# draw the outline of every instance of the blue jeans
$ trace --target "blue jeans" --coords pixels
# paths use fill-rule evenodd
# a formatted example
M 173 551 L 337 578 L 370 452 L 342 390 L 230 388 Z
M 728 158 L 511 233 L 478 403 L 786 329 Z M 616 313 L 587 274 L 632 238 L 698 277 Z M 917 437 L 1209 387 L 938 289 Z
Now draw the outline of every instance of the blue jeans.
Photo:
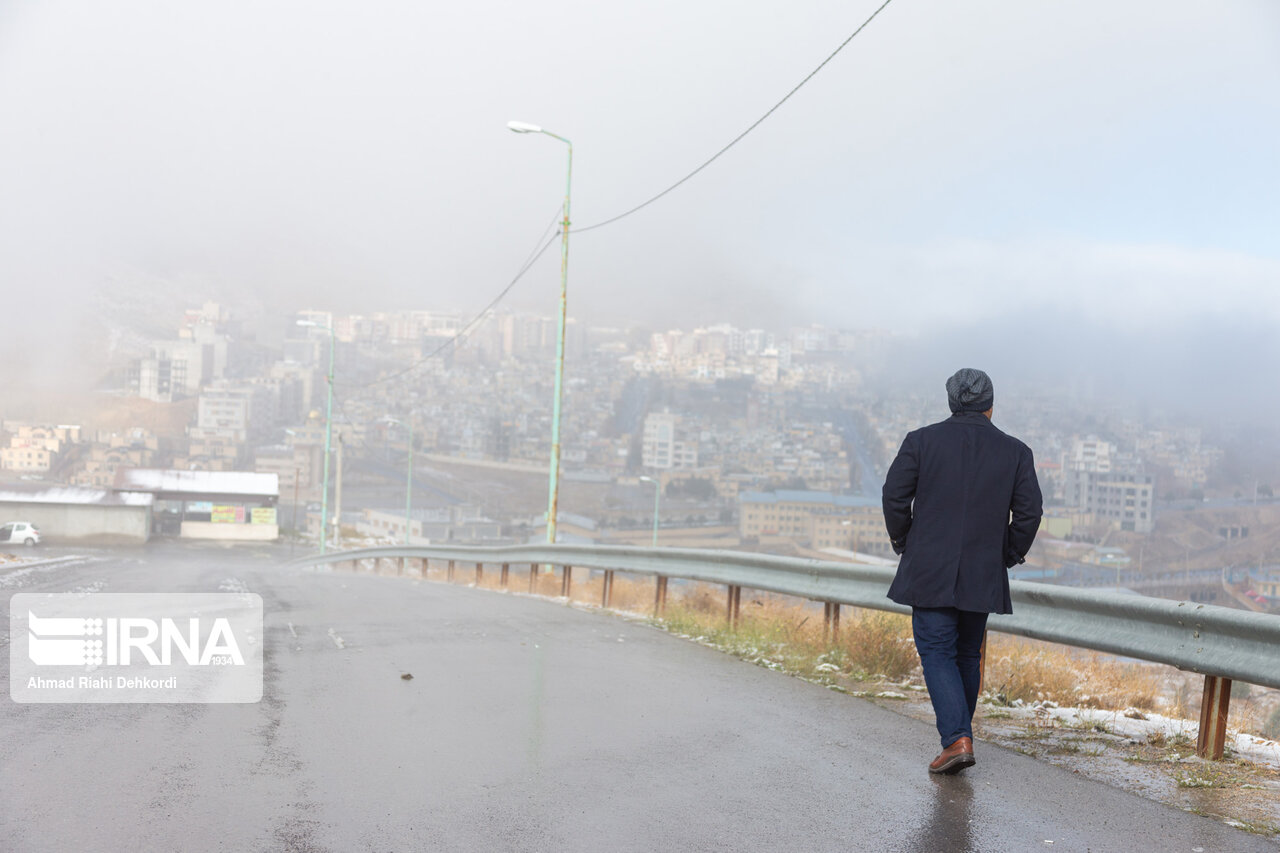
M 972 737 L 972 718 L 976 707 L 980 683 L 980 655 L 988 614 L 947 607 L 939 608 L 914 607 L 912 618 L 913 633 L 926 684 L 935 713 L 937 729 L 944 749 L 962 737 Z

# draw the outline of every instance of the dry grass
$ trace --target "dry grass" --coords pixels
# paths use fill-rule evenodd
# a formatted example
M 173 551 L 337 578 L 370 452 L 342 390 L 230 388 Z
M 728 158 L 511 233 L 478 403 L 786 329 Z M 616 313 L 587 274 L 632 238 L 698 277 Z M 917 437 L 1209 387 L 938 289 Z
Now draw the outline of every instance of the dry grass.
M 993 633 L 989 634 L 983 692 L 998 704 L 1012 704 L 1020 700 L 1025 703 L 1049 701 L 1062 705 L 1120 710 L 1128 708 L 1155 709 L 1160 691 L 1160 678 L 1151 667 L 1117 662 L 1092 653 L 1060 645 Z
M 824 629 L 821 604 L 773 594 L 744 592 L 738 625 L 731 630 L 727 622 L 727 598 L 721 587 L 702 584 L 688 584 L 670 588 L 666 614 L 657 622 L 675 633 L 694 637 L 756 663 L 826 681 L 836 674 L 860 680 L 875 678 L 897 681 L 909 676 L 918 665 L 906 617 L 875 611 L 843 609 L 840 634 L 831 637 Z

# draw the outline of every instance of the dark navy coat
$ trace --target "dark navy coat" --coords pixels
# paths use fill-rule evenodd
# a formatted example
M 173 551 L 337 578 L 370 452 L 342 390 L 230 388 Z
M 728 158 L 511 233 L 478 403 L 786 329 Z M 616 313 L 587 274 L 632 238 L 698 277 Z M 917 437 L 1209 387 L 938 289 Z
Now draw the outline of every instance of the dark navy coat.
M 1042 512 L 1042 499 L 1031 450 L 1022 442 L 1002 432 L 981 412 L 960 412 L 946 420 L 908 433 L 888 472 L 882 495 L 886 526 L 895 551 L 903 556 L 887 596 L 900 604 L 923 607 L 949 607 L 978 612 L 1011 613 L 1007 568 L 1023 561 L 1037 533 Z

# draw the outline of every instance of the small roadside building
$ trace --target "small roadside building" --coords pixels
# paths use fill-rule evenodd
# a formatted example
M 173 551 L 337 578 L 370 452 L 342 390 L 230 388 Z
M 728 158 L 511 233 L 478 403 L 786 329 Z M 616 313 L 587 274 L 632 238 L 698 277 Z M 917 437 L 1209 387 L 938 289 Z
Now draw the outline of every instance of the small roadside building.
M 200 471 L 136 468 L 118 470 L 113 489 L 119 495 L 150 495 L 154 501 L 154 528 L 157 535 L 229 541 L 270 541 L 278 538 L 277 507 L 280 483 L 276 474 L 230 471 Z
M 0 524 L 12 521 L 23 521 L 36 525 L 45 541 L 53 543 L 120 544 L 142 544 L 148 541 L 152 528 L 152 512 L 154 499 L 151 494 L 115 493 L 108 490 L 64 485 L 24 483 L 0 486 Z

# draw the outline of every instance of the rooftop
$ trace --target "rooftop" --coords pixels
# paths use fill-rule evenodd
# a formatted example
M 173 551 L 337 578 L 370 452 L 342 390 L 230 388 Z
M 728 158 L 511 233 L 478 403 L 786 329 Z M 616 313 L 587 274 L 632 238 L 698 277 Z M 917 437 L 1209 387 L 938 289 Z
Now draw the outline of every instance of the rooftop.
M 278 475 L 273 473 L 201 471 L 162 469 L 128 468 L 117 471 L 114 489 L 121 492 L 216 494 L 274 497 L 279 493 Z
M 773 492 L 743 492 L 739 496 L 741 502 L 769 504 L 784 503 L 801 503 L 818 504 L 836 507 L 856 507 L 881 506 L 880 497 L 869 497 L 858 495 L 835 495 L 830 493 L 810 490 L 780 490 Z
M 0 503 L 74 504 L 79 505 L 122 506 L 150 506 L 154 500 L 154 495 L 147 493 L 115 493 L 105 490 L 62 485 L 5 485 L 0 487 Z

